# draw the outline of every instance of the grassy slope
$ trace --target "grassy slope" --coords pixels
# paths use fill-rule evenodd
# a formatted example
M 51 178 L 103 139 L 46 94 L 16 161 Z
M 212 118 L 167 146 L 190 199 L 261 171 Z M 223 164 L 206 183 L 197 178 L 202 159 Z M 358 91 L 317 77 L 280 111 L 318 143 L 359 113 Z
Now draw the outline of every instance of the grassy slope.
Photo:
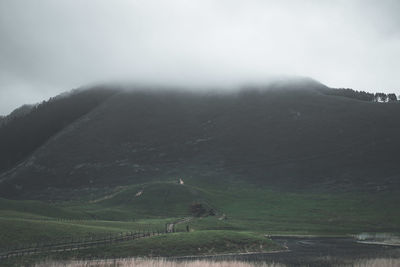
M 0 250 L 8 250 L 16 247 L 32 245 L 38 243 L 43 243 L 64 241 L 68 241 L 72 238 L 79 239 L 91 236 L 96 236 L 96 237 L 123 232 L 146 230 L 164 230 L 165 223 L 177 220 L 173 216 L 161 218 L 142 219 L 135 214 L 130 214 L 130 210 L 125 210 L 111 214 L 111 217 L 121 215 L 119 220 L 101 219 L 103 214 L 112 209 L 106 207 L 102 210 L 98 205 L 90 205 L 82 203 L 78 209 L 77 203 L 49 204 L 37 201 L 19 201 L 0 199 Z M 93 217 L 99 217 L 95 221 Z
M 183 216 L 188 215 L 188 206 L 198 198 L 200 197 L 198 192 L 191 187 L 183 186 L 180 185 L 175 182 L 154 182 L 130 186 L 123 190 L 111 198 L 103 200 L 97 203 L 104 207 L 119 207 L 124 210 L 128 210 L 133 214 L 138 214 L 143 217 L 154 216 L 160 217 Z M 140 195 L 136 196 L 139 192 Z
M 265 188 L 254 188 L 246 184 L 221 187 L 199 187 L 189 184 L 183 186 L 171 183 L 150 183 L 127 188 L 113 196 L 95 203 L 62 203 L 60 207 L 35 201 L 20 201 L 0 200 L 0 248 L 21 244 L 61 240 L 72 237 L 79 238 L 90 235 L 98 235 L 147 229 L 164 229 L 165 223 L 173 221 L 180 217 L 189 215 L 188 208 L 192 201 L 200 201 L 215 208 L 218 212 L 217 216 L 197 219 L 189 223 L 192 230 L 221 230 L 250 231 L 262 233 L 340 234 L 357 233 L 365 231 L 390 232 L 400 232 L 400 212 L 396 207 L 400 200 L 400 196 L 380 193 L 322 194 L 278 192 Z M 108 210 L 119 210 L 112 215 L 120 218 L 100 218 Z M 144 191 L 140 197 L 134 197 L 139 188 Z M 186 224 L 178 225 L 178 230 L 185 231 Z M 227 220 L 219 220 L 222 214 L 227 216 Z M 97 216 L 98 220 L 89 219 Z
M 89 249 L 80 253 L 72 253 L 79 257 L 84 256 L 88 254 L 93 256 L 102 257 L 124 257 L 140 255 L 143 256 L 171 256 L 194 255 L 212 254 L 224 252 L 248 252 L 277 250 L 281 247 L 261 235 L 249 232 L 221 231 L 199 231 L 188 233 L 176 233 L 131 241 L 121 244 L 100 248 Z
M 199 197 L 196 190 L 170 182 L 156 183 L 142 184 L 123 188 L 115 194 L 105 196 L 94 201 L 68 202 L 53 204 L 49 204 L 38 201 L 21 201 L 0 199 L 0 249 L 6 249 L 17 246 L 46 242 L 53 242 L 75 238 L 81 238 L 89 236 L 101 236 L 106 234 L 142 230 L 165 230 L 165 223 L 174 221 L 181 217 L 191 215 L 187 212 L 189 205 Z M 143 191 L 140 196 L 135 196 L 139 191 Z
M 70 220 L 66 221 L 35 219 L 28 219 L 12 217 L 8 218 L 0 217 L 0 250 L 9 250 L 17 247 L 34 245 L 38 243 L 45 243 L 67 241 L 80 239 L 87 238 L 91 236 L 96 237 L 106 236 L 123 232 L 138 231 L 151 229 L 158 230 L 163 230 L 165 223 L 174 219 L 148 219 L 129 222 L 113 221 L 100 221 Z
M 278 192 L 262 189 L 241 189 L 235 191 L 225 192 L 221 191 L 214 203 L 226 214 L 228 219 L 221 221 L 214 218 L 203 219 L 192 223 L 192 227 L 196 229 L 234 229 L 239 230 L 248 229 L 270 233 L 331 234 L 341 234 L 356 233 L 365 231 L 380 232 L 400 232 L 400 212 L 397 207 L 400 198 L 397 194 L 388 195 L 375 193 L 329 194 L 313 194 Z
M 114 233 L 153 229 L 162 230 L 167 222 L 175 221 L 178 215 L 190 215 L 184 210 L 193 200 L 200 201 L 218 210 L 217 216 L 201 218 L 177 226 L 178 233 L 137 240 L 73 252 L 17 258 L 2 263 L 9 265 L 19 265 L 39 261 L 47 256 L 56 259 L 99 257 L 158 256 L 164 256 L 276 250 L 280 248 L 263 236 L 267 234 L 305 234 L 338 235 L 367 231 L 388 232 L 400 232 L 400 212 L 397 208 L 400 196 L 380 193 L 352 193 L 320 194 L 284 192 L 232 182 L 224 186 L 194 185 L 189 180 L 183 186 L 171 183 L 151 183 L 128 187 L 121 190 L 117 194 L 93 203 L 87 202 L 67 202 L 56 204 L 48 204 L 36 201 L 18 201 L 0 200 L 0 249 L 42 242 L 56 242 L 61 240 L 80 239 L 90 236 L 102 236 Z M 95 217 L 110 216 L 109 211 L 113 211 L 111 218 L 99 220 L 89 219 Z M 134 197 L 138 189 L 143 190 L 142 198 Z M 191 233 L 185 232 L 187 223 L 190 225 Z M 222 214 L 227 216 L 227 220 L 219 220 Z M 70 219 L 59 220 L 59 216 Z M 150 210 L 149 215 L 144 215 Z
M 20 266 L 29 264 L 39 261 L 44 258 L 54 259 L 55 260 L 76 258 L 74 259 L 85 258 L 109 258 L 139 256 L 173 256 L 196 255 L 207 255 L 219 253 L 256 252 L 260 252 L 281 250 L 282 247 L 259 234 L 250 232 L 220 231 L 200 231 L 188 233 L 176 233 L 131 241 L 110 246 L 102 246 L 95 248 L 85 249 L 78 251 L 47 255 L 25 256 L 22 258 L 16 258 L 3 262 L 4 264 Z
M 40 201 L 31 201 L 27 200 L 23 201 L 17 201 L 0 198 L 0 213 L 2 217 L 8 215 L 3 213 L 9 212 L 13 212 L 22 213 L 18 217 L 24 214 L 29 217 L 33 216 L 34 217 L 40 216 L 41 217 L 49 217 L 69 219 L 76 218 L 83 218 L 88 217 L 88 215 L 78 211 L 72 211 L 68 209 L 47 204 Z
M 297 192 L 279 192 L 266 188 L 243 185 L 218 189 L 203 190 L 205 196 L 221 214 L 223 213 L 227 216 L 228 220 L 221 220 L 211 217 L 193 222 L 192 226 L 198 229 L 230 229 L 243 230 L 248 229 L 271 233 L 282 233 L 339 234 L 356 233 L 364 231 L 391 232 L 400 232 L 400 212 L 397 207 L 400 200 L 400 195 L 393 193 L 373 193 L 359 192 L 330 194 Z

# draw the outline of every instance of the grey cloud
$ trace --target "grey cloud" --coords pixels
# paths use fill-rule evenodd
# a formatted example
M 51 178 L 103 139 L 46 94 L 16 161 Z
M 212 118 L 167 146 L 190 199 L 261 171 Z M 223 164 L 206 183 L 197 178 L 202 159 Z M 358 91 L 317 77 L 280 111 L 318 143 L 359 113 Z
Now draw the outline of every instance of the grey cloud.
M 8 113 L 18 105 L 38 101 L 60 92 L 92 82 L 114 80 L 128 80 L 151 83 L 196 86 L 212 85 L 225 86 L 251 81 L 261 81 L 272 75 L 300 75 L 309 76 L 335 87 L 351 87 L 355 89 L 393 91 L 400 93 L 400 34 L 400 2 L 395 0 L 374 1 L 370 0 L 339 0 L 335 1 L 311 0 L 296 1 L 292 0 L 269 1 L 265 0 L 195 0 L 191 1 L 177 0 L 166 1 L 144 0 L 57 0 L 24 1 L 20 0 L 0 0 L 0 114 Z

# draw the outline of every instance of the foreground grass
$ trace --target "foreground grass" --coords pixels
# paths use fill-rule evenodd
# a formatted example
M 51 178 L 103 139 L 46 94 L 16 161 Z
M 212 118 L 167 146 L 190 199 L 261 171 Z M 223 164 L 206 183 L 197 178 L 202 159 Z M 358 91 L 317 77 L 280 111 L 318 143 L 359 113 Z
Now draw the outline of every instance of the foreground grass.
M 15 212 L 6 212 L 2 211 L 0 215 L 0 250 L 6 251 L 21 247 L 35 246 L 36 244 L 60 242 L 68 242 L 72 240 L 76 241 L 91 237 L 96 238 L 122 233 L 149 230 L 156 230 L 163 231 L 165 223 L 176 220 L 176 218 L 158 219 L 141 219 L 133 221 L 114 221 L 69 219 L 71 220 L 37 217 L 35 218 L 31 217 L 27 218 L 27 213 L 19 213 L 17 218 Z
M 249 229 L 256 231 L 271 233 L 289 233 L 331 235 L 365 232 L 400 232 L 400 210 L 397 206 L 400 201 L 400 194 L 392 192 L 383 193 L 377 192 L 325 193 L 281 192 L 268 188 L 258 187 L 240 183 L 228 185 L 223 189 L 213 187 L 205 185 L 200 189 L 208 200 L 219 210 L 226 215 L 228 219 L 218 222 L 213 217 L 203 220 L 193 221 L 192 227 L 199 230 L 204 229 L 220 229 L 243 230 Z
M 400 201 L 400 195 L 392 193 L 364 193 L 360 192 L 331 194 L 296 192 L 277 192 L 270 188 L 256 187 L 238 182 L 232 182 L 228 184 L 196 184 L 188 179 L 183 186 L 168 182 L 151 183 L 126 187 L 107 198 L 99 198 L 95 201 L 69 202 L 52 204 L 35 201 L 19 201 L 0 199 L 0 250 L 6 251 L 16 247 L 26 246 L 42 243 L 77 240 L 89 237 L 106 236 L 123 232 L 150 230 L 165 230 L 165 224 L 176 220 L 178 215 L 189 216 L 189 206 L 194 200 L 203 203 L 206 208 L 214 208 L 218 215 L 199 218 L 188 223 L 177 225 L 177 231 L 186 231 L 186 226 L 190 225 L 191 234 L 179 233 L 118 244 L 108 247 L 89 249 L 62 255 L 61 259 L 82 258 L 88 255 L 96 257 L 167 256 L 196 255 L 209 253 L 259 251 L 275 249 L 262 235 L 267 234 L 290 234 L 339 235 L 356 234 L 362 232 L 400 232 L 400 210 L 397 206 Z M 142 194 L 138 198 L 136 194 L 141 190 Z
M 391 259 L 379 258 L 377 259 L 373 259 L 359 260 L 348 266 L 357 267 L 395 267 L 400 266 L 400 259 Z
M 286 265 L 279 263 L 261 263 L 263 262 L 254 263 L 238 261 L 214 261 L 206 260 L 184 261 L 172 261 L 161 259 L 136 259 L 132 258 L 130 259 L 97 260 L 89 261 L 47 261 L 34 265 L 37 267 L 47 267 L 51 266 L 58 267 L 78 267 L 82 266 L 89 267 L 93 266 L 100 267 L 108 267 L 115 266 L 126 267 L 130 266 L 145 267 L 250 267 L 254 266 L 263 267 L 285 267 Z M 395 267 L 400 266 L 400 259 L 383 259 L 375 259 L 359 260 L 347 265 L 332 265 L 335 266 L 369 267 Z
M 225 253 L 268 252 L 282 250 L 281 246 L 259 234 L 248 232 L 226 231 L 200 231 L 196 232 L 186 232 L 168 234 L 141 239 L 133 240 L 125 242 L 74 251 L 35 255 L 9 259 L 2 262 L 8 265 L 13 265 L 17 266 L 24 265 L 30 265 L 44 258 L 48 258 L 54 261 L 73 259 L 104 258 L 126 258 L 136 256 L 158 257 L 194 255 L 213 255 Z
M 222 231 L 219 230 L 215 231 L 202 231 L 186 233 L 185 232 L 162 235 L 149 238 L 140 239 L 104 247 L 86 249 L 69 253 L 64 253 L 69 257 L 84 258 L 88 256 L 93 257 L 110 257 L 149 256 L 174 256 L 197 255 L 211 255 L 221 253 L 231 253 L 263 252 L 283 249 L 279 245 L 261 235 L 250 232 Z
M 194 261 L 173 261 L 163 260 L 141 259 L 118 259 L 114 260 L 85 261 L 56 262 L 54 261 L 43 262 L 34 266 L 39 267 L 50 267 L 48 266 L 61 267 L 65 266 L 74 267 L 84 266 L 91 267 L 89 266 L 104 267 L 118 266 L 123 267 L 133 266 L 142 267 L 251 267 L 256 265 L 251 263 L 236 261 L 217 261 L 219 262 L 211 261 L 198 260 Z M 264 267 L 283 267 L 286 265 L 271 263 L 273 264 L 262 263 L 264 264 L 257 264 L 257 266 Z
M 195 201 L 204 203 L 207 208 L 211 207 L 218 211 L 217 217 L 192 221 L 192 228 L 198 230 L 226 230 L 253 231 L 269 233 L 291 233 L 314 234 L 353 234 L 363 232 L 400 232 L 400 210 L 397 206 L 400 201 L 400 195 L 393 192 L 382 193 L 378 192 L 327 193 L 281 192 L 265 187 L 257 187 L 247 184 L 233 181 L 227 185 L 215 184 L 196 184 L 188 179 L 184 186 L 168 182 L 159 182 L 130 186 L 120 190 L 107 198 L 100 198 L 96 203 L 90 202 L 66 202 L 55 205 L 34 201 L 15 201 L 0 199 L 0 217 L 7 232 L 17 232 L 19 229 L 9 228 L 12 220 L 18 225 L 20 220 L 25 220 L 27 230 L 40 231 L 35 225 L 34 221 L 41 219 L 43 224 L 49 223 L 49 229 L 56 227 L 52 221 L 62 219 L 72 220 L 74 227 L 65 225 L 66 229 L 71 228 L 71 237 L 76 226 L 85 227 L 93 226 L 93 232 L 106 231 L 104 232 L 128 231 L 136 228 L 126 223 L 133 220 L 144 219 L 154 222 L 160 221 L 160 228 L 170 218 L 175 218 L 190 215 L 189 208 L 190 204 Z M 227 220 L 220 221 L 214 218 L 221 217 L 222 213 L 226 215 Z M 138 197 L 134 196 L 139 192 L 143 193 Z M 183 231 L 186 225 L 181 225 Z M 0 238 L 3 233 L 0 228 Z

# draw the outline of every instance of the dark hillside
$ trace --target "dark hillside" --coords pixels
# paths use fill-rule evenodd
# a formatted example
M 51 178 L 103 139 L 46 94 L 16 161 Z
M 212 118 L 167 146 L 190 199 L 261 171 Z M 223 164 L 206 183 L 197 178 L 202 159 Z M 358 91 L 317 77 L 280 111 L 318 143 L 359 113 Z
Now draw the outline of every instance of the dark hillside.
M 196 93 L 172 91 L 144 91 L 121 92 L 99 106 L 94 104 L 90 113 L 63 130 L 54 138 L 49 140 L 20 166 L 8 174 L 3 175 L 3 181 L 0 185 L 0 196 L 7 197 L 57 199 L 89 192 L 95 194 L 97 190 L 152 181 L 172 181 L 179 177 L 210 183 L 221 183 L 239 179 L 251 183 L 288 190 L 337 190 L 341 191 L 366 190 L 392 190 L 399 187 L 400 167 L 398 163 L 400 143 L 400 125 L 395 122 L 400 120 L 400 106 L 396 103 L 375 103 L 321 93 L 322 84 L 307 84 L 298 87 L 294 84 L 277 85 L 266 89 L 251 89 L 229 93 Z M 28 133 L 21 132 L 21 139 Z M 2 140 L 14 140 L 10 136 Z
M 12 167 L 25 158 L 36 149 L 42 145 L 52 136 L 77 119 L 91 110 L 113 94 L 114 90 L 95 89 L 88 91 L 77 91 L 68 96 L 54 98 L 35 107 L 29 107 L 28 111 L 23 107 L 16 110 L 7 117 L 7 122 L 4 126 L 0 128 L 0 171 L 4 171 Z

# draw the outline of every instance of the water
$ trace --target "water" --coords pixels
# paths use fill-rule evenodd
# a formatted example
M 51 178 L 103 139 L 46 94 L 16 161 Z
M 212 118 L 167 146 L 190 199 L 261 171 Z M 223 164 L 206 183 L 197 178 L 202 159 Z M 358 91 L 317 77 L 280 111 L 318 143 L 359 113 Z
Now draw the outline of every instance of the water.
M 361 233 L 359 234 L 354 236 L 359 242 L 370 243 L 382 244 L 391 245 L 396 245 L 400 246 L 400 234 L 388 233 Z

